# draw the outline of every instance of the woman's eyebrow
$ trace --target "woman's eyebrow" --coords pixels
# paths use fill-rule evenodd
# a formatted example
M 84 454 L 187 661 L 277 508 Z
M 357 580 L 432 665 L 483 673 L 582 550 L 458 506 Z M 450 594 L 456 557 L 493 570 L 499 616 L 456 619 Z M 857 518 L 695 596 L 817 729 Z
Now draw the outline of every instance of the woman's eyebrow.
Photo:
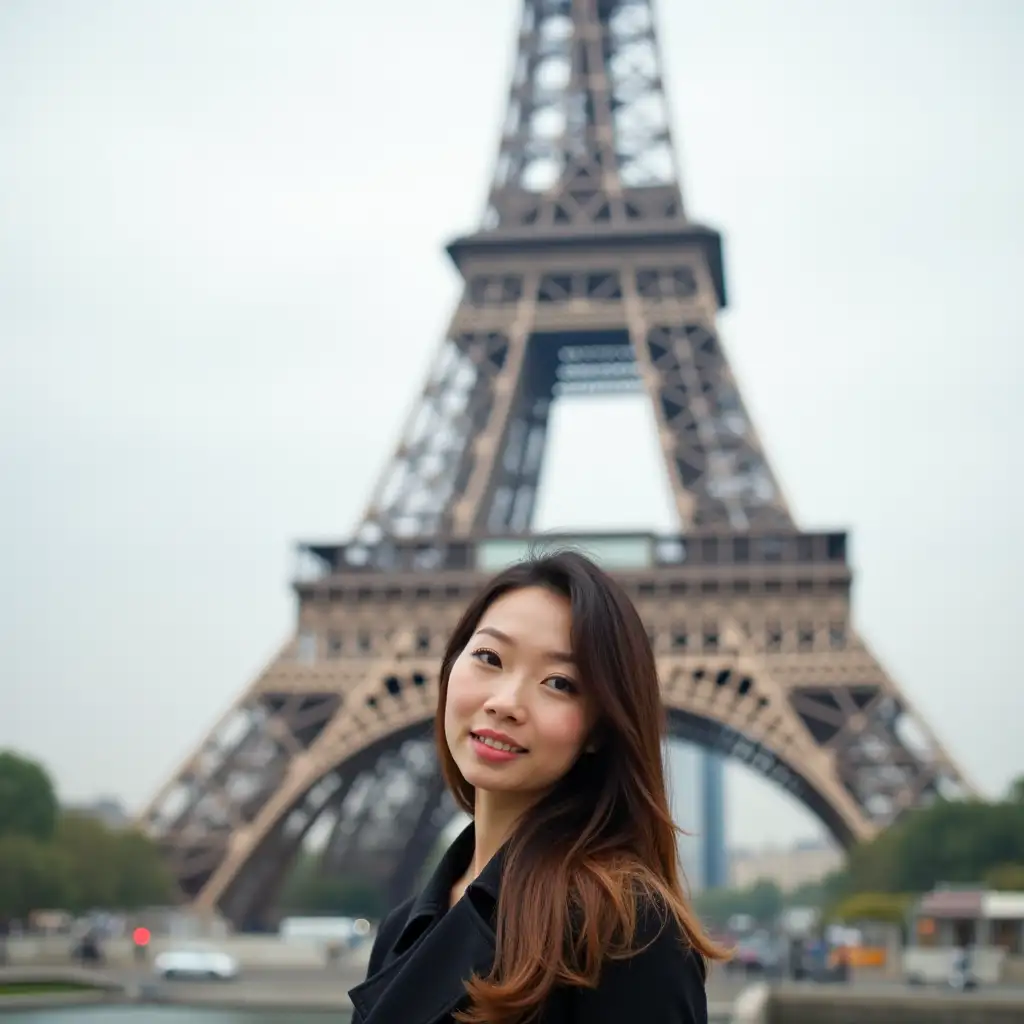
M 486 626 L 478 629 L 476 634 L 487 634 L 511 646 L 517 646 L 516 641 L 510 636 L 497 628 Z M 548 651 L 543 653 L 544 657 L 552 661 L 556 661 L 568 664 L 575 664 L 575 659 L 571 652 Z

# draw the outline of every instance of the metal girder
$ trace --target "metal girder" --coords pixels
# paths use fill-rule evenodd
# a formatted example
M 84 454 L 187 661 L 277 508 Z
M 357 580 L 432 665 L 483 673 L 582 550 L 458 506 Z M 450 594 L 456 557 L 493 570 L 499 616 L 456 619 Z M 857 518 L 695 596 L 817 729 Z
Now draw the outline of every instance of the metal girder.
M 436 758 L 429 730 L 424 728 L 424 738 L 408 738 L 398 747 L 385 749 L 359 781 L 365 783 L 359 791 L 354 790 L 338 811 L 338 817 L 322 856 L 323 873 L 374 878 L 388 887 L 410 837 L 414 831 L 424 805 L 430 802 L 436 771 Z
M 484 223 L 485 230 L 603 225 L 622 226 L 650 221 L 682 220 L 683 212 L 667 102 L 664 90 L 651 0 L 622 0 L 618 2 L 534 0 L 524 3 L 517 56 Z
M 563 393 L 643 387 L 650 398 L 680 521 L 693 529 L 796 529 L 788 505 L 741 397 L 714 322 L 715 301 L 711 276 L 702 255 L 694 249 L 655 254 L 631 247 L 612 257 L 600 250 L 567 258 L 541 251 L 526 264 L 516 255 L 488 268 L 488 274 L 519 279 L 518 299 L 485 310 L 486 324 L 465 296 L 455 316 L 455 340 L 446 344 L 441 374 L 434 373 L 356 534 L 371 555 L 387 537 L 467 537 L 477 534 L 529 533 L 543 458 L 550 405 Z

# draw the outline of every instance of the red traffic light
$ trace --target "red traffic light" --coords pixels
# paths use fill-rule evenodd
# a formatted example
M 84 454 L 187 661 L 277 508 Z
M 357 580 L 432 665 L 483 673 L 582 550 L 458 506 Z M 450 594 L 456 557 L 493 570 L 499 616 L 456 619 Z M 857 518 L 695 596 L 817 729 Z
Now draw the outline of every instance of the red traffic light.
M 139 927 L 134 930 L 132 935 L 134 943 L 138 946 L 145 946 L 149 943 L 151 936 L 150 932 L 147 928 Z

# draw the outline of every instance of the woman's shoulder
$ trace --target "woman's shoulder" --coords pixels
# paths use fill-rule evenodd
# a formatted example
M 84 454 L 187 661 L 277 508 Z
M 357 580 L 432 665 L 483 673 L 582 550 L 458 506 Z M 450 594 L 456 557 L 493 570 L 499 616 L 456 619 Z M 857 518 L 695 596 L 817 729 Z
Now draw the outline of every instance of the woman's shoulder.
M 661 894 L 655 891 L 641 891 L 634 894 L 635 918 L 635 933 L 628 952 L 627 959 L 642 955 L 649 949 L 653 951 L 656 957 L 672 959 L 679 963 L 690 965 L 699 971 L 702 985 L 706 971 L 706 961 L 693 946 L 679 919 Z
M 596 1024 L 623 1020 L 636 1016 L 650 1024 L 707 1024 L 705 980 L 707 968 L 703 957 L 693 946 L 674 914 L 656 893 L 644 892 L 636 894 L 636 924 L 633 940 L 625 952 L 608 957 L 602 966 L 596 987 L 576 991 L 580 1019 Z

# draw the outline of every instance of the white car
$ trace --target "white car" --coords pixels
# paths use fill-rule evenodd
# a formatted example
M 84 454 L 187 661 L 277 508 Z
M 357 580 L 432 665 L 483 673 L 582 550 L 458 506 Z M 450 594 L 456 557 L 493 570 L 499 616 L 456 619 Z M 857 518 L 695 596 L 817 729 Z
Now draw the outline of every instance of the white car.
M 166 979 L 185 978 L 205 978 L 217 980 L 231 980 L 238 976 L 239 968 L 238 963 L 232 956 L 214 948 L 198 947 L 192 947 L 185 949 L 171 950 L 158 954 L 154 960 L 154 972 Z

